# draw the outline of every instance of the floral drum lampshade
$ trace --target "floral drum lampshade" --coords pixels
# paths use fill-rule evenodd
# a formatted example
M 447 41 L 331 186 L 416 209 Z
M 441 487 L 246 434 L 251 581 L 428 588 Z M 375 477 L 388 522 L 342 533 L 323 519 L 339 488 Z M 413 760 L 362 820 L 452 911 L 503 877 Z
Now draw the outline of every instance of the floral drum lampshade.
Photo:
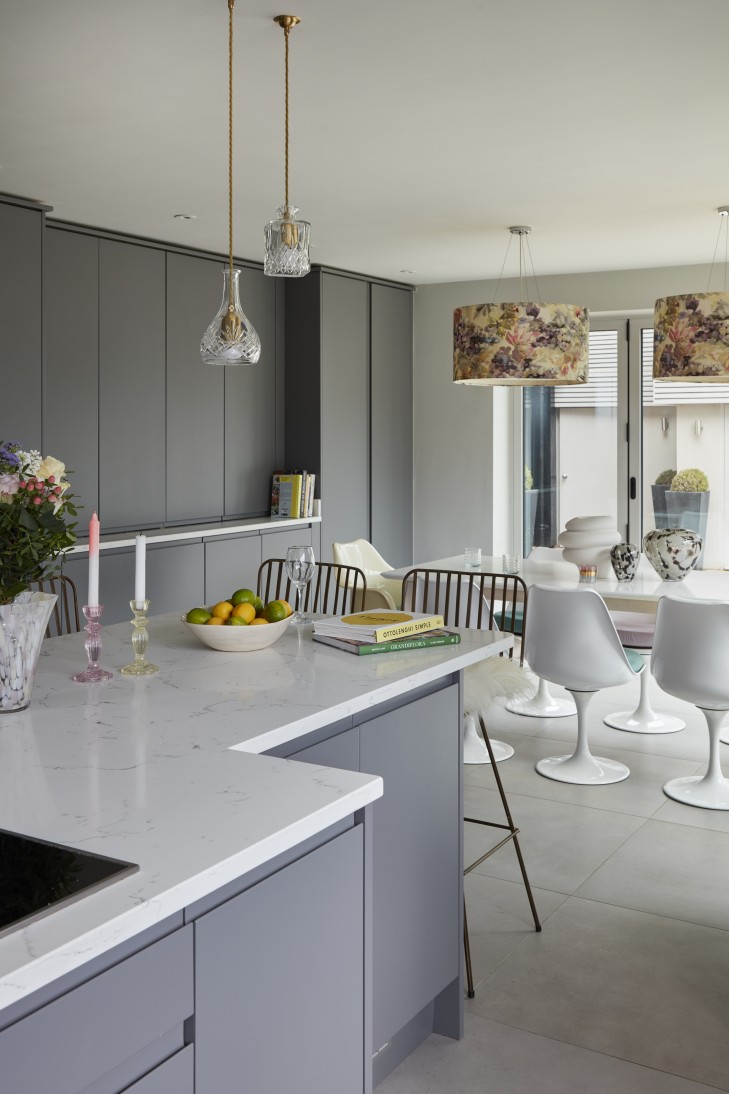
M 578 305 L 522 302 L 517 303 L 486 304 L 460 307 L 454 310 L 454 383 L 470 384 L 527 386 L 532 385 L 556 386 L 586 383 L 588 378 L 589 328 L 587 309 Z
M 662 298 L 656 301 L 654 319 L 654 360 L 653 375 L 655 379 L 678 381 L 728 382 L 729 376 L 729 292 L 710 292 Z

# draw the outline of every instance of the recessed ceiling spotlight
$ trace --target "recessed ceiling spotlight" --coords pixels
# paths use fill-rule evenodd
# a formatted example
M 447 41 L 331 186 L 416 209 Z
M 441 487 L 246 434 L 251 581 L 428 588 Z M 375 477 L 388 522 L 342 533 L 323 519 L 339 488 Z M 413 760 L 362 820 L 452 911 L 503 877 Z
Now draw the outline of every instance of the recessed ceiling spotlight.
M 197 219 L 197 216 L 192 214 L 183 214 L 174 214 L 174 219 L 183 220 L 185 221 Z

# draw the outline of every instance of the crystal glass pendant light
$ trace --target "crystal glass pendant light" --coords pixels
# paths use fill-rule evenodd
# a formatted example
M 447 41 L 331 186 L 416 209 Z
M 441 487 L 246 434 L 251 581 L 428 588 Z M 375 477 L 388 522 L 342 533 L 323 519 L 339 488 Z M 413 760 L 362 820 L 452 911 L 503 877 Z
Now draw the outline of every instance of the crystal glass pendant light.
M 260 338 L 241 308 L 239 292 L 239 280 L 240 270 L 233 267 L 233 12 L 235 0 L 228 0 L 229 22 L 229 225 L 229 267 L 223 271 L 224 277 L 223 297 L 219 310 L 203 336 L 200 347 L 202 359 L 206 364 L 219 365 L 248 365 L 258 363 L 261 351 Z
M 277 209 L 278 219 L 270 221 L 265 228 L 265 244 L 264 273 L 269 276 L 288 277 L 304 277 L 310 270 L 309 244 L 310 240 L 310 222 L 295 219 L 299 209 L 289 204 L 289 37 L 291 28 L 301 22 L 298 16 L 280 14 L 273 19 L 284 30 L 285 42 L 285 195 L 284 204 Z

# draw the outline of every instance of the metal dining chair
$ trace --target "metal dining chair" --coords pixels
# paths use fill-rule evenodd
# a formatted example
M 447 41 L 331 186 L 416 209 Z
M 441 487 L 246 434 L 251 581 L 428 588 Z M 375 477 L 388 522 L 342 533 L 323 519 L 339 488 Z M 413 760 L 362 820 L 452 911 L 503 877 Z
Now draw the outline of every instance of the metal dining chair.
M 404 577 L 402 588 L 403 610 L 432 612 L 443 616 L 445 625 L 474 629 L 503 630 L 514 633 L 518 617 L 525 621 L 527 610 L 527 587 L 519 576 L 484 572 L 469 575 L 462 572 L 414 568 Z M 519 830 L 514 823 L 498 768 L 498 761 L 514 754 L 511 746 L 490 739 L 481 711 L 474 711 L 471 723 L 477 718 L 506 819 L 506 824 L 464 815 L 464 822 L 499 829 L 507 833 L 501 840 L 464 869 L 464 877 L 508 843 L 513 843 L 537 933 L 542 930 L 518 839 Z M 464 945 L 468 997 L 473 999 L 475 992 L 466 907 L 464 894 Z M 508 656 L 513 658 L 513 648 Z M 497 755 L 497 745 L 502 754 Z M 523 649 L 520 658 L 523 663 Z
M 313 579 L 306 586 L 301 599 L 301 611 L 337 615 L 360 610 L 367 592 L 367 580 L 362 570 L 353 566 L 324 562 L 315 562 Z M 265 560 L 259 568 L 257 582 L 257 594 L 266 602 L 275 599 L 283 599 L 289 602 L 295 587 L 286 574 L 286 560 L 278 558 Z
M 62 574 L 48 577 L 30 584 L 32 588 L 38 591 L 56 595 L 57 599 L 46 632 L 47 638 L 80 632 L 81 628 L 77 590 L 75 584 L 71 578 Z

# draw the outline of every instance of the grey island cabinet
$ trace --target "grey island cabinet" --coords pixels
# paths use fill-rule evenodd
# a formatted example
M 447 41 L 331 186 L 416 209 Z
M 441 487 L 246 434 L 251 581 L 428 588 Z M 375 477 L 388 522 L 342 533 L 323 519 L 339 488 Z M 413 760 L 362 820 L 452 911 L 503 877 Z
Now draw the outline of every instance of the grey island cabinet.
M 116 674 L 106 686 L 85 688 L 69 680 L 84 659 L 82 634 L 47 642 L 29 710 L 0 717 L 0 828 L 136 863 L 139 871 L 0 936 L 0 1084 L 3 1094 L 248 1094 L 369 1094 L 373 1086 L 432 1029 L 457 1038 L 463 1029 L 460 948 L 462 892 L 460 743 L 461 679 L 464 667 L 509 647 L 509 636 L 463 631 L 461 645 L 361 659 L 312 643 L 309 628 L 291 628 L 273 647 L 253 654 L 223 654 L 200 647 L 177 616 L 150 621 L 150 654 L 161 668 L 158 677 L 134 681 Z M 121 624 L 105 629 L 102 662 L 114 670 L 129 660 L 129 626 Z

